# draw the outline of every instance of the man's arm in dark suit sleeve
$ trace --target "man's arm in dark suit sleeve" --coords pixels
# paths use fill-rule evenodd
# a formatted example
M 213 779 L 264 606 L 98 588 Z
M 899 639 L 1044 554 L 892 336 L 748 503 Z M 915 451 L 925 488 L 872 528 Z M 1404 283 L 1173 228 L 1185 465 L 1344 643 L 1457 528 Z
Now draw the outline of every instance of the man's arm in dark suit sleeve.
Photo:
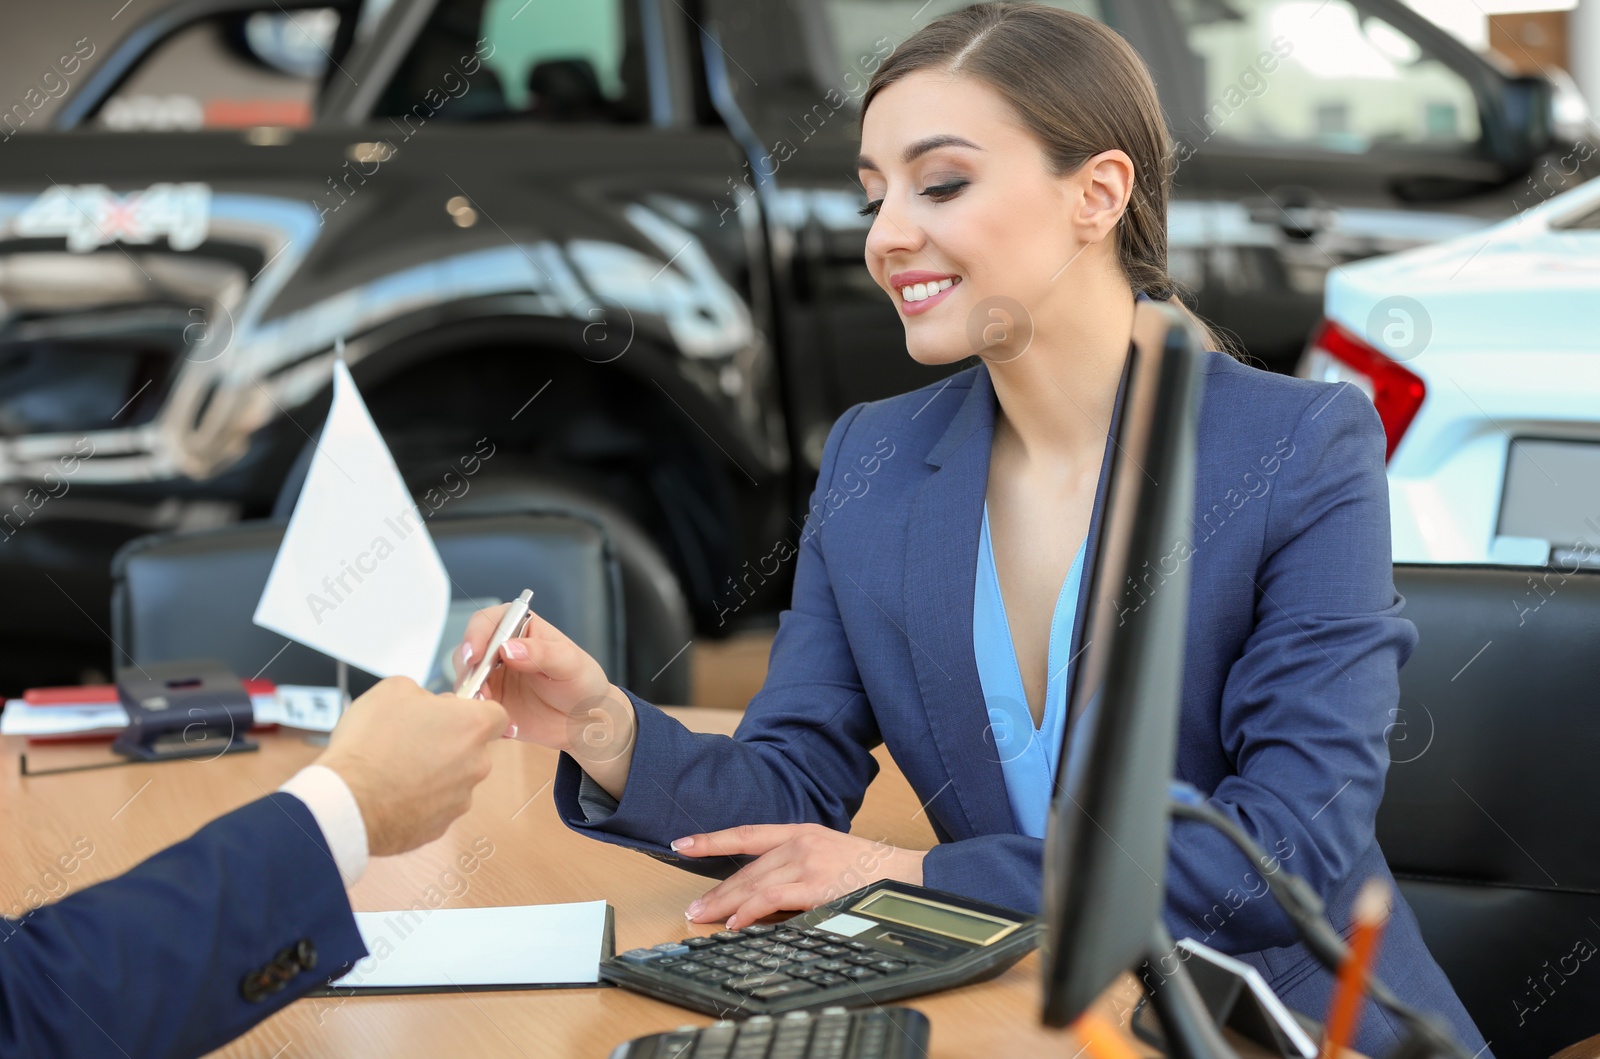
M 221 1046 L 367 955 L 327 841 L 305 802 L 281 791 L 241 807 L 119 876 L 35 910 L 20 921 L 0 920 L 0 1055 L 38 1057 L 95 1055 L 144 1057 L 197 1056 Z

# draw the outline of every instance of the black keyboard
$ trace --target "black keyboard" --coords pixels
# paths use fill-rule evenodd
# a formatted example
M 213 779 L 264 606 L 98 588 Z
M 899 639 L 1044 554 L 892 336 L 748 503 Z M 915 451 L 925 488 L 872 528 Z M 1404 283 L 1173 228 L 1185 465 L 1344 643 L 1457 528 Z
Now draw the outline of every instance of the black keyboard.
M 609 1059 L 926 1059 L 930 1025 L 922 1012 L 902 1007 L 855 1009 L 832 1007 L 816 1012 L 793 1012 L 779 1016 L 756 1016 L 740 1022 L 720 1021 L 703 1028 L 686 1027 L 670 1032 L 640 1037 L 616 1047 Z

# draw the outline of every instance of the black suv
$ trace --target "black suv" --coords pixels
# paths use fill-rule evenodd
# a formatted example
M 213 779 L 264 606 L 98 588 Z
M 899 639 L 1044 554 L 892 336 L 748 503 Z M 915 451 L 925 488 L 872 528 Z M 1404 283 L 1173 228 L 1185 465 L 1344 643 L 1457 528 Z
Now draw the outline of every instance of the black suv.
M 284 484 L 326 410 L 336 340 L 416 495 L 449 502 L 458 488 L 579 491 L 618 510 L 654 541 L 681 583 L 704 636 L 769 617 L 785 601 L 789 563 L 828 426 L 851 403 L 909 390 L 939 376 L 907 358 L 895 310 L 866 272 L 854 165 L 857 104 L 871 74 L 901 39 L 959 2 L 908 0 L 190 0 L 145 19 L 113 45 L 86 37 L 59 50 L 48 82 L 0 118 L 0 580 L 6 600 L 0 690 L 79 677 L 86 650 L 104 658 L 109 555 L 135 534 L 281 513 Z M 1437 239 L 1502 218 L 1588 170 L 1564 164 L 1586 118 L 1549 81 L 1507 76 L 1395 0 L 1080 0 L 1066 5 L 1112 24 L 1148 59 L 1177 141 L 1170 266 L 1198 309 L 1269 366 L 1288 370 L 1319 313 L 1324 273 L 1339 262 Z

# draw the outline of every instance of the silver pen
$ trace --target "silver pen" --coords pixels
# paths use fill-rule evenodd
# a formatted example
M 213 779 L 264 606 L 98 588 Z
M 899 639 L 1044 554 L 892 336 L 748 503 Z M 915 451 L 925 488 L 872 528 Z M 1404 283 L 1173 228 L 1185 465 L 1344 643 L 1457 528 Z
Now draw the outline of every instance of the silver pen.
M 457 697 L 470 698 L 477 694 L 497 661 L 497 654 L 506 642 L 520 635 L 524 628 L 530 615 L 533 590 L 523 590 L 515 601 L 511 602 L 489 641 L 483 656 L 458 685 L 454 693 Z

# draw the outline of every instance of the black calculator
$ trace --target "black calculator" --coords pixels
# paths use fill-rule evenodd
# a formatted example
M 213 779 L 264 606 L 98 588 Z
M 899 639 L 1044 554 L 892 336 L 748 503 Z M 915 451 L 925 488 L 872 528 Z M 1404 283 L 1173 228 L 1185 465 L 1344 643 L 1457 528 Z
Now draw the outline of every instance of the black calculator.
M 602 979 L 678 1005 L 727 1019 L 839 1005 L 855 1006 L 892 1001 L 993 978 L 1017 962 L 1040 943 L 1041 922 L 1035 917 L 935 890 L 885 879 L 778 924 L 761 924 L 624 952 L 600 963 Z

